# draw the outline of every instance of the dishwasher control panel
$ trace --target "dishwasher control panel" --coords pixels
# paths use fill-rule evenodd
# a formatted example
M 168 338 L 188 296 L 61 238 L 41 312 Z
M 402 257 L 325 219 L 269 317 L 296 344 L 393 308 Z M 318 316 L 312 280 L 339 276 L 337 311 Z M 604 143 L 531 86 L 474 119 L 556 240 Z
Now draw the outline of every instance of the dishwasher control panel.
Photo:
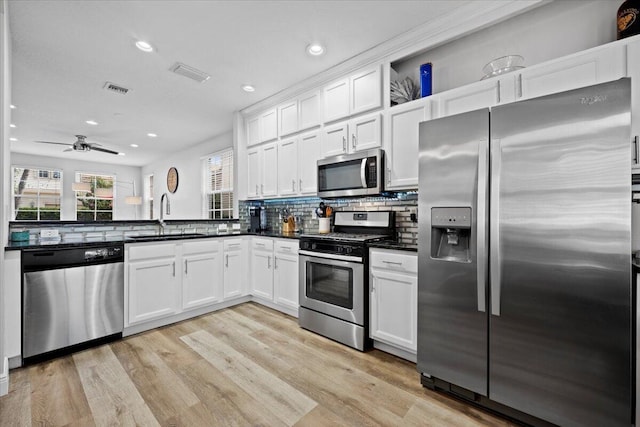
M 84 255 L 85 261 L 104 260 L 115 259 L 122 257 L 122 247 L 109 247 L 107 248 L 99 248 L 89 249 L 85 250 Z

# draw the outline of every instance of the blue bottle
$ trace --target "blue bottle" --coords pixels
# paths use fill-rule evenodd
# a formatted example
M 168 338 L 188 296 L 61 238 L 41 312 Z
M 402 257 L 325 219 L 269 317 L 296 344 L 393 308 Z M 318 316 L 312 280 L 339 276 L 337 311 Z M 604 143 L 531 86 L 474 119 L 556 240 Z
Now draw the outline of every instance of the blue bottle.
M 427 63 L 420 66 L 420 75 L 421 97 L 431 96 L 432 92 L 432 63 Z

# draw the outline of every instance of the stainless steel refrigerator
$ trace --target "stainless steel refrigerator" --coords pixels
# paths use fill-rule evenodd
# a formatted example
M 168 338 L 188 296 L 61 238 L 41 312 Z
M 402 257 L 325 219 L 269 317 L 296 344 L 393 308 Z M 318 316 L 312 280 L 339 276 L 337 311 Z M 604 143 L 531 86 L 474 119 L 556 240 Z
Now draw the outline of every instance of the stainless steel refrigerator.
M 622 80 L 420 123 L 419 202 L 418 366 L 423 385 L 446 390 L 522 419 L 529 414 L 533 423 L 544 421 L 565 426 L 631 425 L 635 351 L 632 338 L 631 219 L 630 80 Z

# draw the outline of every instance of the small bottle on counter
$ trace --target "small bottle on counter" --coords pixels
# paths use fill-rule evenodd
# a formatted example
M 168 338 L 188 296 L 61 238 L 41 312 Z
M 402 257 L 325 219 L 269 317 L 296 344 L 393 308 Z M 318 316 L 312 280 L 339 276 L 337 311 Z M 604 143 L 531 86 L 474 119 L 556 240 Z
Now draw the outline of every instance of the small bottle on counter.
M 619 7 L 617 14 L 617 38 L 618 40 L 635 35 L 640 34 L 640 0 L 627 0 Z

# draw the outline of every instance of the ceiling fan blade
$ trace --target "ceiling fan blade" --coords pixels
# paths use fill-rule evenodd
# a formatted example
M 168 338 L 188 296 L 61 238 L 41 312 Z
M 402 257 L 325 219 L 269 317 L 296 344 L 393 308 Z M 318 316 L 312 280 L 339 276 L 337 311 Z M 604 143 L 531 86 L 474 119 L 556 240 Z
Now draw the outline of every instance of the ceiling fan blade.
M 116 155 L 120 154 L 118 152 L 107 149 L 95 147 L 92 147 L 91 150 L 93 150 L 108 153 Z
M 41 141 L 37 140 L 33 142 L 40 143 L 53 144 L 58 145 L 62 145 L 71 146 L 74 144 L 64 143 L 55 142 L 47 141 Z

